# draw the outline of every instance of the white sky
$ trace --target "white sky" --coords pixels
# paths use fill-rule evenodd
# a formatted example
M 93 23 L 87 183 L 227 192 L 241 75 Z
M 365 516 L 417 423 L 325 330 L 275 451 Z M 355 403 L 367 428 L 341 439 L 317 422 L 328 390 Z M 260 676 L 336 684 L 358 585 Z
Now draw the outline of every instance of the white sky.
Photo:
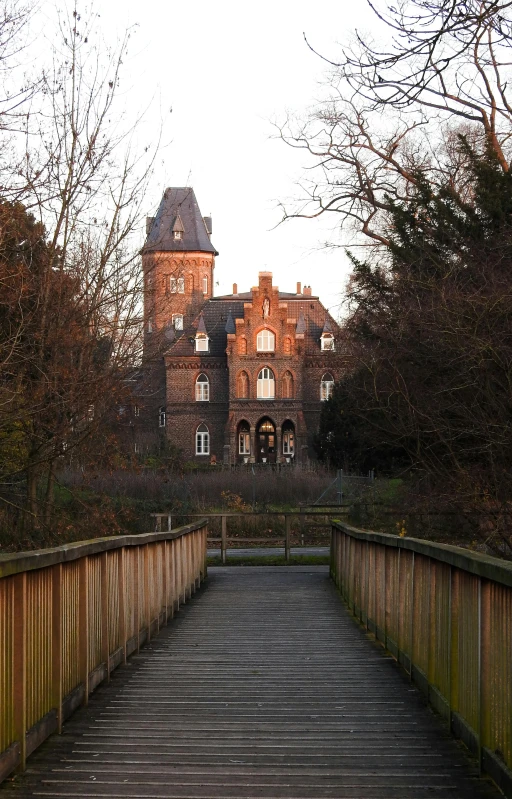
M 368 29 L 372 21 L 364 0 L 308 0 L 260 0 L 256 3 L 196 0 L 95 0 L 105 39 L 112 42 L 128 25 L 137 25 L 124 75 L 128 106 L 136 112 L 151 103 L 145 125 L 146 135 L 155 135 L 164 119 L 164 144 L 148 200 L 147 215 L 154 214 L 165 186 L 193 185 L 203 215 L 213 215 L 213 243 L 221 254 L 216 262 L 216 294 L 231 293 L 234 281 L 242 292 L 256 283 L 258 270 L 270 270 L 281 290 L 294 292 L 297 280 L 313 289 L 336 317 L 350 266 L 342 250 L 322 251 L 319 247 L 325 239 L 335 240 L 332 220 L 291 220 L 275 228 L 282 215 L 276 202 L 299 195 L 295 183 L 311 160 L 275 139 L 270 119 L 283 119 L 288 111 L 303 111 L 313 104 L 326 66 L 304 43 L 303 31 L 316 49 L 330 57 L 336 57 L 337 42 L 344 40 L 353 28 Z

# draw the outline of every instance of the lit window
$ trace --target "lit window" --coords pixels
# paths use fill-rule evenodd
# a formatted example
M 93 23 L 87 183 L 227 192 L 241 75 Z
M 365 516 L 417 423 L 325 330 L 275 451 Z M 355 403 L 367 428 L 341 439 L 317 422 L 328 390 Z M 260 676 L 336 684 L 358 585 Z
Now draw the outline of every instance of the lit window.
M 321 341 L 321 351 L 334 351 L 335 348 L 334 343 L 334 338 L 332 334 L 328 333 L 322 334 Z
M 203 277 L 203 293 L 206 294 L 208 293 L 208 279 L 205 275 L 205 277 Z
M 172 316 L 172 322 L 174 326 L 175 330 L 183 330 L 183 315 L 179 314 L 176 314 Z
M 275 336 L 270 330 L 264 329 L 258 333 L 257 338 L 257 350 L 261 352 L 273 352 L 275 348 Z
M 160 407 L 159 410 L 158 419 L 159 427 L 161 428 L 165 428 L 166 424 L 166 414 L 165 407 Z
M 195 352 L 208 352 L 208 348 L 209 340 L 207 335 L 197 333 L 195 340 Z
M 322 377 L 321 381 L 320 390 L 320 398 L 322 401 L 327 400 L 332 396 L 334 385 L 334 380 L 333 376 L 329 373 L 325 373 Z
M 283 432 L 283 454 L 289 456 L 294 456 L 294 431 L 286 428 Z
M 259 372 L 257 383 L 257 398 L 262 399 L 273 399 L 275 396 L 275 380 L 273 372 L 267 367 L 265 367 Z
M 250 455 L 250 428 L 245 424 L 241 426 L 239 432 L 239 454 L 244 455 Z
M 202 424 L 197 428 L 196 435 L 196 455 L 209 455 L 210 451 L 209 432 L 207 426 Z
M 196 401 L 209 401 L 209 382 L 208 377 L 204 374 L 200 374 L 196 381 L 196 388 L 195 395 Z

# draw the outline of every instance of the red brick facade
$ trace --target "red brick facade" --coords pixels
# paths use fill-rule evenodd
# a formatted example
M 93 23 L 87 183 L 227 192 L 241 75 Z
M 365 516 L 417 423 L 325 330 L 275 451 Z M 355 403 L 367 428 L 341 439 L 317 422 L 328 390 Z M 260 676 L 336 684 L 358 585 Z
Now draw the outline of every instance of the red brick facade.
M 303 462 L 314 455 L 313 444 L 323 400 L 344 368 L 339 328 L 309 287 L 286 294 L 273 285 L 271 272 L 260 272 L 257 286 L 240 295 L 235 284 L 232 296 L 212 297 L 215 250 L 201 228 L 202 220 L 192 190 L 168 189 L 151 231 L 143 255 L 145 286 L 145 339 L 146 371 L 163 374 L 162 385 L 145 392 L 144 416 L 152 415 L 156 427 L 165 409 L 165 427 L 159 430 L 182 451 L 186 459 L 201 462 Z M 141 420 L 140 411 L 134 434 L 148 426 L 149 419 Z M 194 223 L 202 237 L 186 239 Z

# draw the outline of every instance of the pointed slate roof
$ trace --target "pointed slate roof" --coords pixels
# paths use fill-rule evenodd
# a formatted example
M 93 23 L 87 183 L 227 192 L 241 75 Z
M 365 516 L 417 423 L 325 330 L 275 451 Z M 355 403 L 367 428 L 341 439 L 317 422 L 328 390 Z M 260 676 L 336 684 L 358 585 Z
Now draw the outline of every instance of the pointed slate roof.
M 207 332 L 203 315 L 202 311 L 199 317 L 197 328 L 197 333 L 207 335 Z
M 166 189 L 156 215 L 148 228 L 148 235 L 142 252 L 155 252 L 166 251 L 185 252 L 192 251 L 218 254 L 211 242 L 205 222 L 199 208 L 193 189 L 189 187 L 172 187 Z M 173 231 L 178 231 L 182 233 L 181 239 L 174 239 Z
M 332 334 L 333 332 L 332 327 L 328 318 L 326 317 L 322 333 L 327 333 Z
M 225 327 L 225 332 L 228 334 L 235 334 L 236 332 L 236 326 L 230 309 L 228 313 L 228 315 Z

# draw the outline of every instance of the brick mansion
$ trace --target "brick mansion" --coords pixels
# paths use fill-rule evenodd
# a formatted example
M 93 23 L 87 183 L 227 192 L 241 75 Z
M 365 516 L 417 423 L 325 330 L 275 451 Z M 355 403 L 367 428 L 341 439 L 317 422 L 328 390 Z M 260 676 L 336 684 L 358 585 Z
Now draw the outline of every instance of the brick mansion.
M 313 440 L 318 429 L 322 401 L 328 398 L 344 367 L 339 327 L 309 287 L 297 283 L 296 292 L 283 292 L 273 285 L 272 272 L 260 271 L 257 284 L 248 291 L 240 291 L 235 283 L 232 295 L 213 296 L 216 251 L 211 239 L 211 219 L 202 216 L 192 188 L 170 188 L 165 191 L 156 216 L 147 219 L 147 238 L 141 254 L 144 278 L 144 356 L 129 421 L 135 452 L 142 452 L 148 439 L 160 434 L 182 450 L 185 459 L 209 463 L 302 463 L 314 456 Z

